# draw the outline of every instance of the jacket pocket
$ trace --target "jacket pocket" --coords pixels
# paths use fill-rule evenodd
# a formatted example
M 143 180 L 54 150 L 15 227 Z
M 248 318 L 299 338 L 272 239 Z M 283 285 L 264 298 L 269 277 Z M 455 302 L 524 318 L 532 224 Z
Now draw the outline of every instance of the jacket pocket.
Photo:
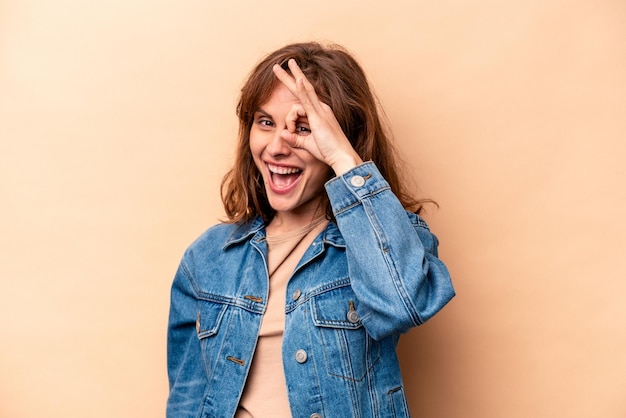
M 379 343 L 373 340 L 366 332 L 356 312 L 358 303 L 350 286 L 347 284 L 319 294 L 312 298 L 312 318 L 321 338 L 328 374 L 340 378 L 359 381 L 365 377 L 368 371 L 372 369 L 380 357 L 380 348 Z
M 216 337 L 219 331 L 220 325 L 229 305 L 203 300 L 199 300 L 196 324 L 197 337 L 200 341 L 205 368 L 208 376 L 213 368 L 210 362 L 216 360 L 215 352 L 217 344 Z
M 410 417 L 410 415 L 406 398 L 403 387 L 398 387 L 391 390 L 387 393 L 388 395 L 393 418 L 403 418 Z

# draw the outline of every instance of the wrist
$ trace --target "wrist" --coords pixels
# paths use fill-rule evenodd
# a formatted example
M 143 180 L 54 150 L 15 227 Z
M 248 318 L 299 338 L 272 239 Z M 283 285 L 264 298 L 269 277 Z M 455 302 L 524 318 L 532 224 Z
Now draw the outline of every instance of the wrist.
M 363 163 L 363 160 L 354 151 L 353 153 L 347 154 L 338 158 L 330 165 L 334 172 L 336 176 L 340 176 L 357 166 Z

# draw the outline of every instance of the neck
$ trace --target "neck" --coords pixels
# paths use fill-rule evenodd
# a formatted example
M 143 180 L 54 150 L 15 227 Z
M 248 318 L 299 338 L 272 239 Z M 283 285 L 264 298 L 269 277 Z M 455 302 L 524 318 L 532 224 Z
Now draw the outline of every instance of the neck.
M 273 219 L 270 222 L 266 229 L 268 234 L 277 235 L 289 232 L 303 227 L 312 223 L 325 215 L 320 209 L 302 213 L 286 212 L 277 212 Z

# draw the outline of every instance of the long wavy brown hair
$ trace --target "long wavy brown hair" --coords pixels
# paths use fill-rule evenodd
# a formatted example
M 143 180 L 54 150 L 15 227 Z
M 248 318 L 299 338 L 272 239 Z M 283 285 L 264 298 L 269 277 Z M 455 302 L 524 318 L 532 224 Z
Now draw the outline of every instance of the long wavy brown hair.
M 229 222 L 246 222 L 259 214 L 267 222 L 273 218 L 274 212 L 268 201 L 261 174 L 254 163 L 249 144 L 250 135 L 254 114 L 269 98 L 279 81 L 272 71 L 273 64 L 278 64 L 290 73 L 287 63 L 292 57 L 296 61 L 322 101 L 330 106 L 341 127 L 355 150 L 364 161 L 373 161 L 405 209 L 419 213 L 425 200 L 417 200 L 410 195 L 400 182 L 395 152 L 385 125 L 382 121 L 377 100 L 370 88 L 364 72 L 355 59 L 342 47 L 335 44 L 325 45 L 315 42 L 290 44 L 267 55 L 251 72 L 241 91 L 237 108 L 237 115 L 239 119 L 239 138 L 234 165 L 223 178 L 221 185 L 221 196 Z M 330 204 L 327 197 L 325 203 L 327 216 L 332 219 Z

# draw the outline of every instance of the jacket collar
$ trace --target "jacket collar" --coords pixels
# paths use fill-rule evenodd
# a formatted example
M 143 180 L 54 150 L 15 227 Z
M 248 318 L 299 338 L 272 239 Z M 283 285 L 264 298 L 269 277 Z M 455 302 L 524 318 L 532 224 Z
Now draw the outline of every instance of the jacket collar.
M 326 228 L 322 236 L 323 243 L 327 243 L 336 247 L 346 247 L 345 241 L 335 221 L 331 221 Z
M 264 237 L 265 233 L 264 229 L 265 225 L 264 222 L 260 216 L 258 216 L 247 222 L 234 224 L 236 225 L 234 230 L 226 240 L 223 246 L 223 249 L 246 240 L 253 235 L 261 231 Z
M 250 240 L 255 236 L 258 241 L 265 237 L 265 224 L 261 217 L 259 216 L 245 223 L 238 224 L 223 245 L 223 250 L 235 244 Z M 338 247 L 345 247 L 345 242 L 335 222 L 331 221 L 321 236 L 321 240 L 325 243 Z

